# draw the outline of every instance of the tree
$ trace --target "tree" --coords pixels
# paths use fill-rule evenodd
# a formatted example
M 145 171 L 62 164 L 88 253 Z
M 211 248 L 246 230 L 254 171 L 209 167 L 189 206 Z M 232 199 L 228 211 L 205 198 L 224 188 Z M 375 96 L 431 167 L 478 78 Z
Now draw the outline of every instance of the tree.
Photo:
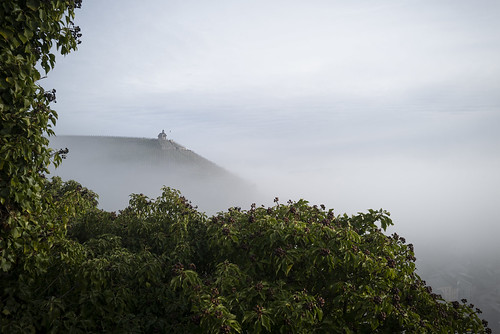
M 132 195 L 130 206 L 117 214 L 103 211 L 84 203 L 92 203 L 87 190 L 73 183 L 52 183 L 50 191 L 78 189 L 86 210 L 81 210 L 68 224 L 68 239 L 59 243 L 45 275 L 35 281 L 22 280 L 23 294 L 27 295 L 21 311 L 14 311 L 0 323 L 2 330 L 14 333 L 30 328 L 40 331 L 130 332 L 217 333 L 312 333 L 489 333 L 479 316 L 480 310 L 464 301 L 446 302 L 429 287 L 415 272 L 415 258 L 413 246 L 397 234 L 387 236 L 382 232 L 392 223 L 388 213 L 382 210 L 372 210 L 352 216 L 338 215 L 322 206 L 311 206 L 303 200 L 266 208 L 253 206 L 247 211 L 233 208 L 209 218 L 195 210 L 179 192 L 166 187 L 159 198 L 152 200 L 143 195 Z
M 74 9 L 81 7 L 81 0 L 52 1 L 38 0 L 4 0 L 0 4 L 0 163 L 0 271 L 9 271 L 14 265 L 20 264 L 19 257 L 25 257 L 34 261 L 46 261 L 46 250 L 51 247 L 53 237 L 61 235 L 61 226 L 54 223 L 50 213 L 50 199 L 41 197 L 44 176 L 50 163 L 60 163 L 62 152 L 54 152 L 48 148 L 48 136 L 52 135 L 57 116 L 56 112 L 48 105 L 55 100 L 55 90 L 45 91 L 38 83 L 41 77 L 38 65 L 47 73 L 55 66 L 55 56 L 52 52 L 54 44 L 63 56 L 76 49 L 80 35 L 80 28 L 73 25 Z
M 215 332 L 219 329 L 228 332 L 243 330 L 249 332 L 314 333 L 422 333 L 472 333 L 487 332 L 478 316 L 479 310 L 463 302 L 448 303 L 434 293 L 415 272 L 415 259 L 413 246 L 396 234 L 387 237 L 383 232 L 392 223 L 387 212 L 374 210 L 349 217 L 345 215 L 335 216 L 332 210 L 310 205 L 303 200 L 282 205 L 278 203 L 272 208 L 252 207 L 248 212 L 235 208 L 211 218 L 207 224 L 208 252 L 204 253 L 204 263 L 195 263 L 197 270 L 190 269 L 187 263 L 179 263 L 174 268 L 176 275 L 172 281 L 173 287 L 181 291 L 181 297 L 189 302 L 193 320 L 205 331 Z

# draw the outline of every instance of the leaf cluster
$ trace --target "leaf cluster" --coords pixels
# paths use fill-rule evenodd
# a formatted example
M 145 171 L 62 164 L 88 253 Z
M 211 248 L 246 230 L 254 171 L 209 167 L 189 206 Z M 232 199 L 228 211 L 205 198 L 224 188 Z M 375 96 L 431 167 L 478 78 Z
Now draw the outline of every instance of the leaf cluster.
M 43 263 L 46 259 L 46 250 L 51 247 L 53 238 L 44 235 L 46 226 L 51 224 L 50 201 L 40 196 L 44 182 L 43 178 L 51 161 L 57 164 L 61 161 L 60 155 L 48 148 L 47 135 L 52 135 L 57 116 L 49 104 L 55 101 L 55 90 L 46 91 L 37 83 L 41 78 L 40 67 L 47 73 L 55 66 L 55 56 L 52 51 L 55 45 L 63 55 L 76 49 L 81 34 L 78 27 L 73 24 L 74 9 L 81 5 L 81 1 L 70 0 L 62 1 L 25 0 L 21 1 L 7 0 L 0 3 L 0 200 L 0 271 L 9 271 L 14 266 L 19 265 L 19 259 L 35 257 Z M 63 230 L 52 234 L 62 236 Z
M 47 189 L 57 199 L 57 194 L 76 193 L 74 201 L 82 205 L 78 213 L 69 220 L 67 236 L 54 247 L 49 267 L 43 275 L 16 274 L 9 283 L 11 293 L 3 296 L 1 329 L 8 332 L 102 332 L 109 331 L 145 333 L 153 332 L 194 333 L 253 333 L 266 332 L 289 333 L 331 332 L 348 333 L 480 333 L 486 331 L 477 311 L 463 302 L 446 302 L 421 280 L 415 271 L 413 246 L 397 235 L 388 236 L 382 231 L 392 223 L 386 211 L 372 210 L 352 216 L 334 214 L 333 210 L 311 205 L 303 200 L 266 208 L 253 206 L 248 210 L 233 208 L 209 218 L 199 212 L 176 190 L 164 188 L 161 196 L 154 200 L 142 195 L 132 195 L 129 207 L 117 213 L 96 209 L 93 194 L 73 181 L 65 183 L 56 178 Z

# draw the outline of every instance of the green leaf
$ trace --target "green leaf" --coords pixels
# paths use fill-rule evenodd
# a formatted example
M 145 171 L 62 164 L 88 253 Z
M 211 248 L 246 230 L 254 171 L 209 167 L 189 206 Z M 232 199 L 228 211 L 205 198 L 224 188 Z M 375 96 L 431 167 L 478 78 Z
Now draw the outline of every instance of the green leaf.
M 0 265 L 1 269 L 5 272 L 9 271 L 12 266 L 12 263 L 7 261 L 7 259 L 3 258 L 2 257 Z
M 25 37 L 24 33 L 20 34 L 17 35 L 19 39 L 20 39 L 23 44 L 26 44 L 28 42 L 28 38 Z
M 39 8 L 40 4 L 41 3 L 37 0 L 27 0 L 27 4 L 26 2 L 27 7 L 34 11 L 35 11 Z
M 12 228 L 10 232 L 11 232 L 12 237 L 15 238 L 15 239 L 20 237 L 21 233 L 20 233 L 18 228 Z
M 12 31 L 2 28 L 0 28 L 0 35 L 5 39 L 7 40 L 11 38 L 12 36 Z
M 285 275 L 288 276 L 288 275 L 294 264 L 295 263 L 292 263 L 288 265 L 286 271 L 285 270 Z
M 323 311 L 320 309 L 318 309 L 317 312 L 318 320 L 321 321 L 322 321 L 323 317 Z
M 270 333 L 271 329 L 271 320 L 269 316 L 263 314 L 261 317 L 261 322 L 263 327 L 266 328 Z

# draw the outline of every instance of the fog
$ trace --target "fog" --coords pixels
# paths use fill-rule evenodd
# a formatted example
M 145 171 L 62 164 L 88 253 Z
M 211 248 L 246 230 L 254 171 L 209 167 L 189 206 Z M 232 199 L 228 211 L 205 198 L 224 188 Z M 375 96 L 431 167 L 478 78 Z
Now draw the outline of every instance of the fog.
M 75 20 L 84 33 L 78 52 L 57 59 L 56 69 L 42 82 L 45 88 L 57 88 L 58 135 L 80 135 L 154 138 L 163 129 L 174 140 L 243 180 L 240 186 L 232 186 L 232 181 L 203 177 L 203 181 L 181 181 L 180 173 L 164 174 L 164 170 L 144 172 L 140 179 L 129 178 L 128 166 L 96 153 L 93 160 L 100 161 L 95 170 L 83 164 L 74 149 L 59 171 L 66 177 L 78 176 L 101 195 L 101 205 L 112 209 L 125 204 L 130 188 L 156 195 L 163 183 L 178 188 L 207 214 L 233 206 L 247 207 L 252 202 L 269 206 L 276 195 L 281 202 L 303 198 L 314 204 L 324 204 L 341 214 L 383 208 L 391 212 L 395 225 L 392 229 L 415 245 L 419 271 L 432 284 L 446 286 L 445 279 L 472 286 L 451 297 L 468 296 L 484 310 L 494 330 L 500 317 L 500 265 L 495 255 L 500 253 L 498 208 L 500 201 L 500 38 L 500 2 L 491 0 L 447 0 L 354 2 L 334 1 L 220 1 L 213 3 L 200 1 L 85 1 Z M 115 182 L 97 177 L 109 162 Z M 115 191 L 121 195 L 119 200 L 111 195 Z
M 51 175 L 60 177 L 64 180 L 74 179 L 98 194 L 99 208 L 109 211 L 119 211 L 128 206 L 131 194 L 143 194 L 153 199 L 161 195 L 163 185 L 178 190 L 200 211 L 212 214 L 234 206 L 248 206 L 259 197 L 256 186 L 214 164 L 193 152 L 170 140 L 160 141 L 156 139 L 117 137 L 74 136 L 59 136 L 50 138 L 50 146 L 55 149 L 68 148 L 69 152 L 61 165 L 56 169 L 52 168 Z

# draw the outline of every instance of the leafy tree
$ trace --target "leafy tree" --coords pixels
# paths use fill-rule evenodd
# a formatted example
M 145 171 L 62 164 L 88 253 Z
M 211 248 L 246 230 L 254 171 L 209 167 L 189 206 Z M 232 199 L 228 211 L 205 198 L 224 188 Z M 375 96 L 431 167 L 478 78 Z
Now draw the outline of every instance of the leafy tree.
M 59 163 L 61 159 L 60 152 L 54 152 L 48 148 L 46 135 L 52 135 L 57 115 L 48 105 L 55 100 L 55 90 L 46 91 L 37 83 L 41 78 L 38 65 L 47 73 L 55 66 L 55 56 L 52 52 L 54 44 L 63 55 L 76 49 L 80 35 L 79 28 L 73 25 L 74 9 L 81 6 L 81 0 L 52 1 L 36 0 L 5 0 L 0 3 L 0 225 L 0 271 L 9 271 L 21 255 L 36 261 L 46 261 L 46 249 L 51 247 L 53 237 L 61 235 L 61 229 L 53 223 L 49 213 L 51 204 L 49 199 L 41 197 L 43 178 L 51 161 Z
M 345 215 L 335 216 L 332 210 L 310 206 L 305 200 L 282 205 L 278 204 L 272 208 L 252 208 L 248 211 L 233 209 L 212 218 L 207 225 L 209 263 L 202 266 L 203 276 L 178 264 L 178 275 L 171 281 L 174 287 L 181 290 L 191 305 L 194 319 L 199 322 L 204 331 L 229 331 L 242 329 L 251 332 L 308 333 L 312 332 L 365 333 L 439 332 L 473 333 L 485 331 L 475 309 L 463 302 L 447 303 L 420 279 L 415 270 L 413 246 L 396 234 L 388 237 L 381 232 L 392 223 L 387 212 L 370 210 L 351 217 Z
M 163 194 L 154 201 L 143 195 L 132 195 L 130 206 L 117 214 L 103 211 L 93 206 L 92 197 L 79 197 L 86 208 L 69 220 L 68 239 L 62 239 L 56 245 L 45 275 L 32 280 L 28 277 L 17 277 L 23 301 L 7 305 L 10 313 L 0 323 L 2 330 L 13 333 L 27 330 L 63 332 L 105 332 L 252 333 L 267 332 L 290 333 L 484 333 L 489 331 L 478 317 L 479 310 L 463 302 L 446 302 L 421 280 L 415 272 L 415 258 L 413 246 L 396 234 L 388 236 L 382 232 L 392 223 L 387 212 L 371 210 L 354 216 L 336 215 L 322 206 L 311 206 L 303 200 L 281 204 L 268 208 L 252 206 L 249 211 L 233 208 L 209 218 L 198 212 L 175 190 L 164 188 Z M 63 189 L 81 189 L 78 196 L 89 191 L 73 182 L 65 183 L 55 180 L 49 189 L 53 193 L 63 193 Z

